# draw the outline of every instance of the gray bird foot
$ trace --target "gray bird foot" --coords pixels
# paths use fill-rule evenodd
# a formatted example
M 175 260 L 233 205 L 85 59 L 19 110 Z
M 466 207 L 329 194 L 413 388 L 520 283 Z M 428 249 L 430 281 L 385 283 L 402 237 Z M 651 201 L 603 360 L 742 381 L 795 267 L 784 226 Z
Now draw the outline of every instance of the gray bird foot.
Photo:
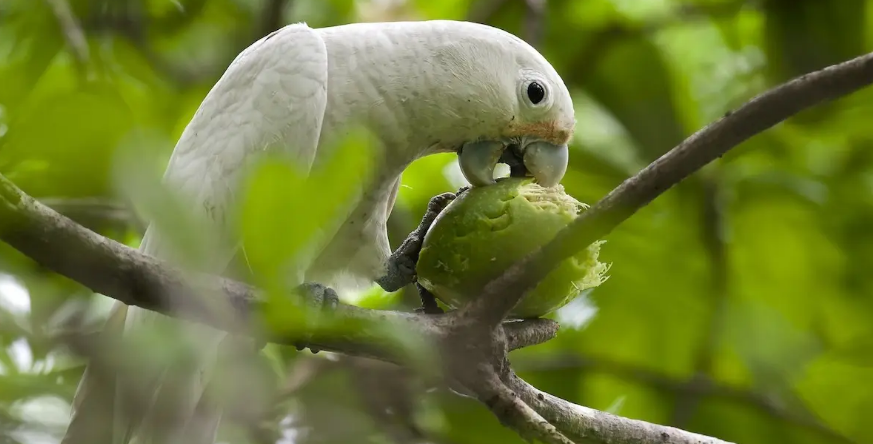
M 413 230 L 398 248 L 390 256 L 386 265 L 386 274 L 375 281 L 386 291 L 394 292 L 415 281 L 415 268 L 425 235 L 435 219 L 448 204 L 455 199 L 456 195 L 452 193 L 443 193 L 432 198 L 429 202 L 426 212 L 417 228 Z
M 430 292 L 418 283 L 416 281 L 415 286 L 418 291 L 422 306 L 414 310 L 416 313 L 432 315 L 444 314 L 445 312 L 437 303 L 435 296 Z
M 316 283 L 305 283 L 298 287 L 298 293 L 303 300 L 303 304 L 312 309 L 311 313 L 315 315 L 316 319 L 325 312 L 333 312 L 339 304 L 339 299 L 337 293 L 332 289 L 326 286 Z M 293 344 L 299 352 L 308 347 L 314 355 L 321 350 L 313 346 L 309 343 L 310 335 L 307 331 L 306 340 Z

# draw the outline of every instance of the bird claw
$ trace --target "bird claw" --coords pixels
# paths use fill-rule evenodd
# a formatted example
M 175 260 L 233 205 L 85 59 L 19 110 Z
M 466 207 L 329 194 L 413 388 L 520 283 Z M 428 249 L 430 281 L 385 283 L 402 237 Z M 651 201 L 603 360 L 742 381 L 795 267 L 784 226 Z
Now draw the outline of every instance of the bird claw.
M 394 292 L 415 281 L 415 269 L 424 238 L 427 232 L 435 219 L 448 204 L 455 199 L 456 193 L 443 193 L 432 198 L 429 202 L 426 212 L 417 228 L 411 232 L 399 247 L 391 255 L 386 264 L 386 274 L 375 281 L 386 291 Z
M 311 309 L 310 313 L 318 317 L 326 311 L 333 312 L 339 304 L 339 299 L 337 293 L 329 287 L 316 283 L 304 283 L 298 287 L 299 294 L 304 305 Z M 313 354 L 317 353 L 321 350 L 309 344 L 310 333 L 311 329 L 307 328 L 306 340 L 293 344 L 299 352 L 308 347 Z
M 418 291 L 422 305 L 422 306 L 413 310 L 415 313 L 431 315 L 435 315 L 444 314 L 445 312 L 437 303 L 435 296 L 430 292 L 418 283 L 416 281 L 415 286 Z

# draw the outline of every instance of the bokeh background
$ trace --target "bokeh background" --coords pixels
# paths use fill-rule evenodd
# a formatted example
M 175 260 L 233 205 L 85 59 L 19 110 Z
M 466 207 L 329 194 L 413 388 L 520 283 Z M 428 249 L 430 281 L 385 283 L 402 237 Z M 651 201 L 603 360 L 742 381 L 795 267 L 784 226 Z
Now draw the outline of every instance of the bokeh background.
M 867 0 L 115 0 L 1 0 L 0 5 L 0 171 L 26 191 L 88 227 L 127 244 L 137 245 L 144 223 L 119 190 L 118 153 L 128 148 L 153 153 L 157 172 L 201 100 L 239 50 L 283 24 L 301 21 L 317 27 L 364 21 L 463 19 L 491 24 L 517 34 L 538 47 L 562 75 L 575 97 L 578 125 L 565 186 L 573 196 L 591 203 L 687 136 L 762 91 L 787 79 L 873 50 L 873 1 Z M 629 417 L 671 425 L 741 443 L 872 443 L 873 429 L 873 89 L 804 113 L 754 138 L 653 202 L 608 236 L 601 259 L 613 263 L 608 282 L 553 315 L 563 326 L 556 340 L 511 355 L 521 375 L 540 388 L 574 402 Z M 38 267 L 6 245 L 0 243 L 0 443 L 57 443 L 67 423 L 70 402 L 85 363 L 57 338 L 57 322 L 81 298 L 96 300 L 89 323 L 97 328 L 106 312 L 107 299 Z M 378 366 L 273 347 L 263 357 L 277 391 L 296 401 L 258 420 L 270 434 L 223 430 L 225 442 L 391 442 L 386 420 L 370 414 L 385 396 L 365 383 Z M 436 443 L 521 443 L 476 402 L 438 391 L 416 398 L 414 420 Z M 463 185 L 453 154 L 422 159 L 409 168 L 389 225 L 395 246 L 418 222 L 430 197 Z M 411 309 L 417 302 L 411 291 L 390 295 L 375 291 L 345 297 L 371 307 Z

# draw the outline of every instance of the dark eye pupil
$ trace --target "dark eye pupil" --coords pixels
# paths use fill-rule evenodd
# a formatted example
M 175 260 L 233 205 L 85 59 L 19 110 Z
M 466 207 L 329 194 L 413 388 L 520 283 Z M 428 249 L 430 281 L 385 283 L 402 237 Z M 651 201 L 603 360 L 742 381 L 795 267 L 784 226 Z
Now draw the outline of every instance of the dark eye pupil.
M 545 95 L 545 90 L 543 86 L 537 82 L 533 82 L 529 84 L 527 89 L 527 93 L 530 100 L 533 104 L 538 104 L 544 99 Z

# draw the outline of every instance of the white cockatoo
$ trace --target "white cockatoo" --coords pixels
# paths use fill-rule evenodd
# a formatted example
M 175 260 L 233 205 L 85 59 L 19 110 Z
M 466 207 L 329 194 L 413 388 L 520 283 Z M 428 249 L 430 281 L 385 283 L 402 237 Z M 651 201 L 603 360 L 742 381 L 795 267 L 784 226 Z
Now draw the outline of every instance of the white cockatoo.
M 351 210 L 303 268 L 303 279 L 330 287 L 346 274 L 371 283 L 386 274 L 386 262 L 391 253 L 385 224 L 396 199 L 402 171 L 414 160 L 434 153 L 457 152 L 464 177 L 475 187 L 493 183 L 496 163 L 508 163 L 513 175 L 527 174 L 546 187 L 558 184 L 568 167 L 568 144 L 576 123 L 570 94 L 558 73 L 538 51 L 512 34 L 486 25 L 454 21 L 424 21 L 420 22 L 366 23 L 314 29 L 302 23 L 289 25 L 257 41 L 238 55 L 207 95 L 175 146 L 163 182 L 186 199 L 191 208 L 215 222 L 230 247 L 216 251 L 207 271 L 222 274 L 239 251 L 239 242 L 225 229 L 247 166 L 262 153 L 274 154 L 293 161 L 305 172 L 331 155 L 329 148 L 347 132 L 350 125 L 364 125 L 385 149 L 373 166 L 370 184 L 358 194 Z M 206 351 L 218 348 L 222 333 L 209 329 L 195 375 L 191 376 L 177 405 L 156 414 L 178 429 L 170 433 L 187 444 L 213 442 L 221 413 L 221 407 L 192 419 L 207 381 L 203 380 L 215 356 Z M 73 422 L 89 422 L 88 415 L 105 418 L 121 407 L 97 407 L 95 390 L 88 390 L 95 376 L 86 371 L 74 401 Z M 141 417 L 115 420 L 112 443 L 154 443 L 146 419 L 156 412 L 142 412 Z M 165 260 L 173 255 L 153 224 L 146 232 L 140 251 Z M 116 314 L 126 308 L 126 329 L 152 315 L 139 308 L 119 306 Z M 72 423 L 65 438 L 66 443 L 84 444 L 80 427 L 75 433 Z

